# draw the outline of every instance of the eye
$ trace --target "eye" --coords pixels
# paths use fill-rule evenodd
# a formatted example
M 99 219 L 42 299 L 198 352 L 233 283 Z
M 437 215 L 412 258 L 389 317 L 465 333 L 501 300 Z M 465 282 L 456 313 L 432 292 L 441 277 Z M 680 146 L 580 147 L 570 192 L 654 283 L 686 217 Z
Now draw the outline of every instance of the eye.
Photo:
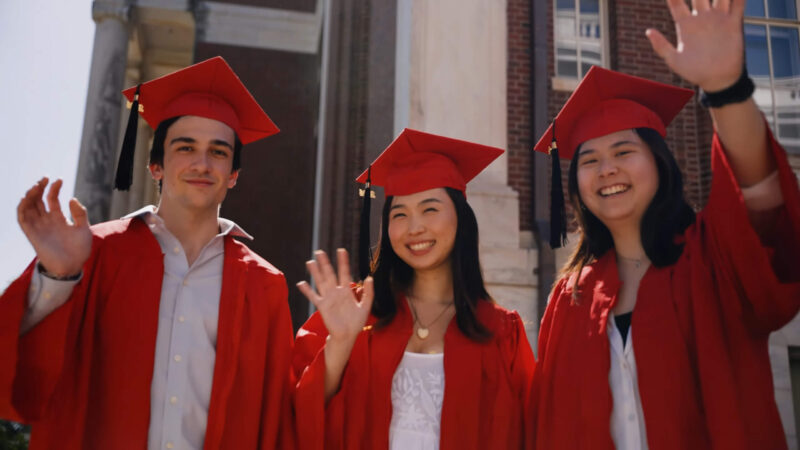
M 399 218 L 406 217 L 406 214 L 404 213 L 396 213 L 391 216 L 391 219 L 395 219 Z
M 191 146 L 187 145 L 182 145 L 184 146 L 180 146 L 175 150 L 181 152 L 188 151 L 192 151 L 193 149 Z
M 227 158 L 229 155 L 227 151 L 223 149 L 213 149 L 212 152 L 212 154 L 216 156 L 223 157 Z
M 424 213 L 431 212 L 431 211 L 434 212 L 439 211 L 435 208 L 433 207 L 429 207 L 423 210 Z
M 623 150 L 616 153 L 616 156 L 623 156 L 632 153 L 632 151 L 630 150 Z
M 584 166 L 592 164 L 597 162 L 597 160 L 592 158 L 593 159 L 585 159 L 581 161 L 579 165 L 582 166 Z

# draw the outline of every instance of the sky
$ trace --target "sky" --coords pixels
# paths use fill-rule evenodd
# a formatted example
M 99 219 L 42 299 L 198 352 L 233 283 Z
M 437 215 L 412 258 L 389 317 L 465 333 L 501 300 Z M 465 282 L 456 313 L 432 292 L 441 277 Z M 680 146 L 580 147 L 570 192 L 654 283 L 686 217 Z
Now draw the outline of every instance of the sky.
M 91 16 L 91 0 L 0 0 L 0 88 L 2 95 L 0 106 L 0 133 L 6 143 L 2 154 L 5 160 L 0 167 L 0 256 L 0 291 L 19 274 L 34 256 L 33 249 L 19 228 L 16 217 L 17 204 L 27 190 L 41 177 L 62 178 L 64 182 L 60 197 L 62 208 L 68 211 L 67 202 L 73 195 L 95 29 Z

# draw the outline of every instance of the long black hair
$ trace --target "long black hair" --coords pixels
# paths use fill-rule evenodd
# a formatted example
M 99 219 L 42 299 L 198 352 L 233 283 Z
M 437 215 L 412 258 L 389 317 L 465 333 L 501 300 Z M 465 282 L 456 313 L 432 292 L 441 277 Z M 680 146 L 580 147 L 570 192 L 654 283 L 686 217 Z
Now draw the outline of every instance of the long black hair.
M 474 341 L 487 341 L 491 336 L 491 332 L 477 319 L 476 310 L 479 301 L 493 302 L 485 288 L 479 259 L 478 240 L 478 227 L 475 215 L 461 191 L 451 188 L 445 188 L 455 207 L 457 219 L 457 228 L 453 249 L 450 256 L 453 284 L 454 304 L 456 312 L 455 318 L 460 331 Z M 406 292 L 413 282 L 414 270 L 393 251 L 388 232 L 389 217 L 393 197 L 386 198 L 382 213 L 381 232 L 378 248 L 371 263 L 371 273 L 374 279 L 375 295 L 371 312 L 378 318 L 377 327 L 384 326 L 393 320 L 398 310 L 397 295 Z
M 682 254 L 683 244 L 675 240 L 695 219 L 695 213 L 684 197 L 682 175 L 677 163 L 664 140 L 658 132 L 649 128 L 635 128 L 636 132 L 653 153 L 658 175 L 658 189 L 643 216 L 640 229 L 642 245 L 648 258 L 655 267 L 662 267 L 674 264 Z M 569 195 L 580 230 L 580 239 L 575 251 L 561 271 L 563 276 L 578 272 L 586 265 L 597 259 L 614 246 L 612 235 L 606 226 L 584 206 L 579 191 L 577 181 L 577 162 L 580 146 L 575 151 L 569 170 L 568 179 Z

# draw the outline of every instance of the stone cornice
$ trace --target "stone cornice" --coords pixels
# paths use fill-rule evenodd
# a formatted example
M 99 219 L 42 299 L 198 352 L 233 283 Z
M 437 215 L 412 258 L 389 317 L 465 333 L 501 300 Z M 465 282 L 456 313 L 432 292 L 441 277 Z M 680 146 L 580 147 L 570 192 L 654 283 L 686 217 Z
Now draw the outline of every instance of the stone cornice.
M 239 5 L 209 1 L 198 1 L 195 9 L 198 41 L 205 42 L 313 54 L 318 53 L 322 26 L 322 0 L 318 0 L 314 13 L 292 11 L 270 8 Z
M 106 19 L 115 19 L 127 24 L 130 21 L 131 7 L 130 1 L 124 0 L 94 0 L 92 4 L 92 17 L 94 21 L 98 23 Z

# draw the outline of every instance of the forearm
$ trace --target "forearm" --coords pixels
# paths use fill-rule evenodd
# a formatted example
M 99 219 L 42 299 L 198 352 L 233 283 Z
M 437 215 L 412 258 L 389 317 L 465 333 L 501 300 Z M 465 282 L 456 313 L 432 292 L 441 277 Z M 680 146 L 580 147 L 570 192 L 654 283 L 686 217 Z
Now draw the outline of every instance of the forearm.
M 725 149 L 727 157 L 736 180 L 741 187 L 749 187 L 761 181 L 776 170 L 776 163 L 767 148 L 766 129 L 766 124 L 762 114 L 752 97 L 745 101 L 709 109 L 717 133 Z
M 325 367 L 325 400 L 326 404 L 339 390 L 343 374 L 351 353 L 354 343 L 354 339 L 342 340 L 329 337 L 324 347 Z
M 39 272 L 38 263 L 34 269 L 28 290 L 27 303 L 27 308 L 22 320 L 20 327 L 20 335 L 24 334 L 63 304 L 68 300 L 76 284 L 80 281 L 80 277 L 74 280 L 66 281 L 53 279 L 43 275 Z

